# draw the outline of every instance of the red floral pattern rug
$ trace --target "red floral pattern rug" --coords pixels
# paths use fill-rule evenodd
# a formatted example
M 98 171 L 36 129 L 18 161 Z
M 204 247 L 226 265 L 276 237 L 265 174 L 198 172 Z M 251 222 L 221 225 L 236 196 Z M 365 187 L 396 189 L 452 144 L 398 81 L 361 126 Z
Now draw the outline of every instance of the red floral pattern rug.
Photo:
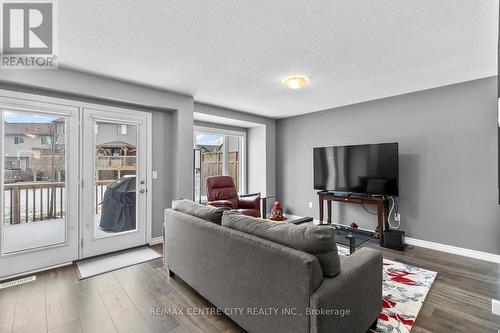
M 411 331 L 417 316 L 432 285 L 436 277 L 437 273 L 432 271 L 383 258 L 383 287 L 382 312 L 379 316 L 379 318 L 376 332 L 407 333 Z M 339 253 L 343 255 L 349 255 L 349 249 L 338 246 Z

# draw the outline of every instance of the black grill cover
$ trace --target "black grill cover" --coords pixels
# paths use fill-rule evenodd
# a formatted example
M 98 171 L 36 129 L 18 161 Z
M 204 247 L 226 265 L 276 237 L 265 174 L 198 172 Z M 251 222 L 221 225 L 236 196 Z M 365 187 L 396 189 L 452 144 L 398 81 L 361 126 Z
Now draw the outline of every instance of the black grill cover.
M 136 177 L 124 177 L 109 185 L 104 195 L 102 211 L 100 222 L 100 228 L 106 231 L 113 232 L 120 232 L 132 230 L 136 228 Z

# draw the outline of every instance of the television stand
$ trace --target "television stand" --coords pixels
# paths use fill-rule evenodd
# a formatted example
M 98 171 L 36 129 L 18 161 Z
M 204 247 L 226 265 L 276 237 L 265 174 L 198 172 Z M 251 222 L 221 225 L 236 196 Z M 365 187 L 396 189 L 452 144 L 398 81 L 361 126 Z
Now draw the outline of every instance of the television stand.
M 377 220 L 378 232 L 375 230 L 375 238 L 378 238 L 381 246 L 383 245 L 383 236 L 384 226 L 388 231 L 389 227 L 388 223 L 389 207 L 389 201 L 384 199 L 383 197 L 373 196 L 365 196 L 341 195 L 330 192 L 318 192 L 319 202 L 319 218 L 321 223 L 323 223 L 324 213 L 324 203 L 326 200 L 327 206 L 327 223 L 332 224 L 332 202 L 347 203 L 365 205 L 373 205 L 377 207 Z

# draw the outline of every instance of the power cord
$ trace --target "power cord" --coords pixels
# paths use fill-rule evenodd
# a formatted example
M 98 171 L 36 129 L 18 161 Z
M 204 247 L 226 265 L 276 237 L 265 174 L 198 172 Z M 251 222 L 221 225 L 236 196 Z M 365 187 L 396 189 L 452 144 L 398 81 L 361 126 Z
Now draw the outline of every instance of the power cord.
M 395 225 L 394 226 L 391 222 L 391 218 L 392 212 L 395 208 L 395 214 L 399 213 L 398 212 L 398 205 L 395 199 L 391 196 L 390 199 L 392 203 L 392 204 L 389 211 L 388 218 L 388 222 L 390 227 L 394 229 L 399 229 L 401 225 L 400 221 L 396 221 L 394 218 Z
M 370 210 L 366 208 L 364 204 L 361 204 L 362 208 L 368 213 L 372 215 L 377 215 L 376 211 L 375 213 L 370 211 Z
M 393 229 L 399 229 L 401 225 L 400 221 L 396 221 L 394 218 L 394 224 L 391 223 L 391 216 L 393 212 L 393 210 L 395 215 L 399 213 L 399 205 L 395 199 L 391 196 L 388 197 L 391 201 L 390 210 L 389 209 L 388 220 L 389 226 Z M 368 213 L 372 215 L 377 215 L 377 213 L 373 212 L 366 208 L 364 204 L 361 204 L 362 208 Z M 382 199 L 384 200 L 387 198 L 384 196 L 382 196 Z

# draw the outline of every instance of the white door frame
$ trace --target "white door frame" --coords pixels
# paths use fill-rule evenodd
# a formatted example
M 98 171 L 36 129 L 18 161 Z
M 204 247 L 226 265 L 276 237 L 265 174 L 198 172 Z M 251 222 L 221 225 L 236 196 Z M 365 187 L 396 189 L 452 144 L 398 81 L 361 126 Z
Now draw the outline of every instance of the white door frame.
M 81 104 L 80 113 L 80 121 L 81 127 L 80 136 L 80 149 L 82 162 L 84 161 L 85 149 L 89 148 L 84 146 L 86 142 L 84 136 L 94 132 L 84 128 L 87 125 L 85 120 L 87 112 L 94 112 L 104 114 L 92 117 L 95 121 L 127 123 L 133 125 L 140 124 L 133 119 L 139 117 L 146 119 L 146 126 L 145 131 L 146 135 L 146 163 L 145 167 L 146 189 L 145 198 L 146 196 L 146 208 L 145 238 L 143 244 L 148 244 L 152 237 L 152 137 L 152 114 L 149 112 L 97 105 L 89 104 Z M 103 254 L 96 251 L 89 251 L 89 239 L 84 241 L 85 236 L 89 236 L 85 233 L 85 225 L 88 221 L 89 217 L 85 213 L 89 205 L 83 194 L 80 201 L 80 230 L 79 259 L 96 255 Z M 125 237 L 130 232 L 126 232 L 106 237 L 98 241 L 106 242 L 108 240 L 107 245 L 111 252 L 123 249 L 116 246 L 119 241 L 112 239 L 120 236 Z M 85 179 L 84 171 L 82 166 L 80 174 L 82 189 L 82 194 L 85 193 L 85 187 L 92 183 L 93 185 L 93 179 Z M 140 178 L 137 178 L 137 190 L 139 187 Z M 86 250 L 83 249 L 87 246 Z
M 76 182 L 73 188 L 69 189 L 77 199 L 77 205 L 71 210 L 76 213 L 68 220 L 74 228 L 67 226 L 67 236 L 66 243 L 39 249 L 30 250 L 20 253 L 2 255 L 0 249 L 0 280 L 29 272 L 38 271 L 51 267 L 55 267 L 80 259 L 82 234 L 80 229 L 82 224 L 81 220 L 82 210 L 81 199 L 82 169 L 79 162 L 82 157 L 82 133 L 81 128 L 82 108 L 88 108 L 123 113 L 127 113 L 127 109 L 105 106 L 98 104 L 53 97 L 37 94 L 25 93 L 0 89 L 0 101 L 12 108 L 18 108 L 22 107 L 40 112 L 54 113 L 71 111 L 76 113 L 76 125 L 74 129 L 68 127 L 66 131 L 67 138 L 71 139 L 67 134 L 71 131 L 76 132 L 72 139 L 75 140 L 74 149 L 78 150 L 73 174 L 76 178 Z M 147 200 L 146 243 L 150 243 L 152 239 L 152 132 L 152 114 L 146 110 L 136 110 L 148 113 L 147 147 L 148 152 L 147 161 L 147 181 L 148 187 Z M 35 261 L 23 256 L 40 254 Z M 4 164 L 0 164 L 0 175 L 3 175 Z M 0 135 L 0 146 L 3 152 L 3 140 Z M 3 176 L 0 179 L 0 189 L 3 188 Z M 0 237 L 4 234 L 0 224 Z M 4 193 L 0 193 L 0 204 Z M 68 211 L 72 208 L 68 207 Z
M 0 104 L 3 109 L 8 109 L 16 112 L 20 112 L 59 115 L 66 118 L 65 128 L 66 160 L 65 170 L 66 174 L 65 239 L 64 243 L 49 245 L 43 247 L 8 253 L 4 253 L 4 239 L 3 206 L 4 194 L 3 187 L 4 163 L 0 163 L 0 210 L 1 214 L 0 219 L 0 278 L 6 277 L 38 269 L 62 264 L 74 260 L 78 254 L 78 219 L 79 185 L 79 168 L 78 159 L 79 139 L 78 135 L 79 121 L 78 108 L 50 98 L 39 98 L 35 95 L 0 90 Z M 2 135 L 0 135 L 0 161 L 3 161 L 3 153 L 5 149 Z M 0 113 L 0 125 L 3 129 L 3 113 Z M 75 197 L 67 194 L 71 192 L 76 192 Z

